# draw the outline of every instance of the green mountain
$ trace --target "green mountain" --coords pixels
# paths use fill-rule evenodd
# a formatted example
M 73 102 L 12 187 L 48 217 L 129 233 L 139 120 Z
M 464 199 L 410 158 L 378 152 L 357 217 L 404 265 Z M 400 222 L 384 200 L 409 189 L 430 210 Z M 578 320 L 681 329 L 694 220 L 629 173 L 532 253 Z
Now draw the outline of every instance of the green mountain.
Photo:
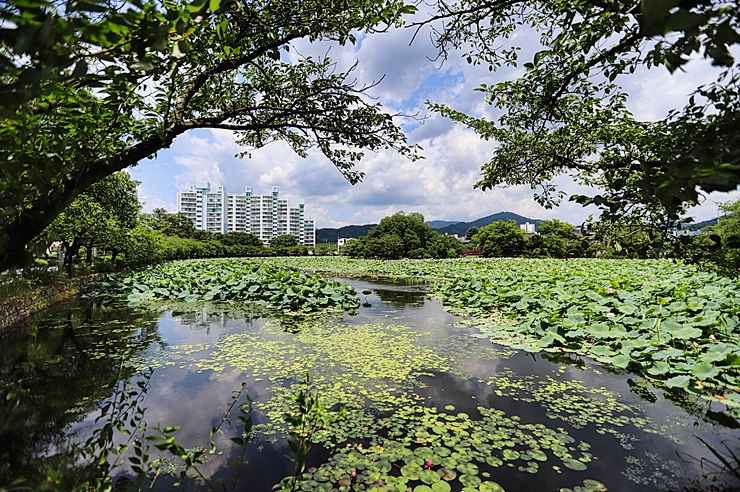
M 511 212 L 501 212 L 469 222 L 458 222 L 437 220 L 428 222 L 432 227 L 442 234 L 456 234 L 462 237 L 470 227 L 474 226 L 479 228 L 496 221 L 502 221 L 515 220 L 519 225 L 528 222 L 538 224 L 539 220 L 527 218 Z M 370 229 L 378 224 L 368 224 L 366 225 L 352 225 L 339 228 L 324 228 L 316 230 L 316 243 L 336 243 L 339 238 L 356 238 L 367 235 Z
M 474 226 L 479 228 L 490 224 L 497 221 L 506 221 L 513 220 L 519 225 L 523 224 L 527 222 L 539 224 L 540 220 L 532 219 L 510 212 L 501 212 L 481 218 L 474 221 L 468 222 L 462 222 L 437 229 L 440 234 L 456 234 L 459 236 L 464 236 L 468 229 Z
M 460 223 L 460 221 L 451 221 L 433 220 L 435 221 L 431 221 L 425 222 L 434 228 L 435 229 L 439 229 L 456 224 Z
M 316 230 L 316 243 L 332 243 L 336 244 L 339 238 L 356 238 L 367 235 L 370 229 L 376 226 L 378 224 L 370 224 L 366 225 L 352 225 L 339 228 L 324 228 Z
M 706 227 L 716 225 L 718 222 L 718 218 L 711 219 L 696 223 L 692 223 L 684 225 L 684 228 L 691 230 L 700 230 Z

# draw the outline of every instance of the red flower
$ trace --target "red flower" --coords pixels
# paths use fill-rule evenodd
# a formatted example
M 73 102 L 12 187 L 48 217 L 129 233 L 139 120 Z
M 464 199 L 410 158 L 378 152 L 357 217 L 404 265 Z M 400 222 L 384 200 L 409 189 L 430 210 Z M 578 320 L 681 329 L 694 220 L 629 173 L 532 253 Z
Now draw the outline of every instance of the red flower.
M 427 469 L 431 469 L 434 466 L 432 461 L 428 460 L 426 460 L 423 466 L 423 468 Z

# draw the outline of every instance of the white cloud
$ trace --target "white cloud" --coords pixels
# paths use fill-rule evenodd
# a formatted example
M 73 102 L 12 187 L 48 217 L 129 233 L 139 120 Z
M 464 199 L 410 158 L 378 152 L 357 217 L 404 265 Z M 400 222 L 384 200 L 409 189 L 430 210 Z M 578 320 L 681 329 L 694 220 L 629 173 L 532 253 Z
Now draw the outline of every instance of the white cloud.
M 138 194 L 139 202 L 143 204 L 143 208 L 142 211 L 148 213 L 152 212 L 156 208 L 163 208 L 172 213 L 176 212 L 177 208 L 175 201 L 169 201 L 148 193 L 146 188 L 143 186 L 138 187 Z
M 182 153 L 176 153 L 172 158 L 175 163 L 185 168 L 186 171 L 175 176 L 175 182 L 178 189 L 187 189 L 188 186 L 196 181 L 209 181 L 213 183 L 224 183 L 224 175 L 221 169 L 221 159 L 226 155 L 224 146 L 212 140 L 201 137 L 191 132 L 181 136 L 176 140 L 177 148 L 186 147 L 188 152 Z
M 284 143 L 277 142 L 251 152 L 250 158 L 238 159 L 233 156 L 242 151 L 231 132 L 218 130 L 192 132 L 177 139 L 170 150 L 160 153 L 159 159 L 173 161 L 179 170 L 157 179 L 173 180 L 179 189 L 185 189 L 196 180 L 209 180 L 214 186 L 223 185 L 230 192 L 242 192 L 245 186 L 252 186 L 257 194 L 269 193 L 272 186 L 279 186 L 281 194 L 294 204 L 304 198 L 308 216 L 316 219 L 318 227 L 337 227 L 342 225 L 371 223 L 397 211 L 422 212 L 428 220 L 472 220 L 501 211 L 509 211 L 537 219 L 556 218 L 578 224 L 595 211 L 567 201 L 555 210 L 544 209 L 533 200 L 533 191 L 525 186 L 496 189 L 484 192 L 472 188 L 480 177 L 480 166 L 489 160 L 495 144 L 481 140 L 473 131 L 428 111 L 424 101 L 444 104 L 477 117 L 493 118 L 495 111 L 474 88 L 484 83 L 489 85 L 520 73 L 521 69 L 507 68 L 491 74 L 487 67 L 469 65 L 454 52 L 443 65 L 428 60 L 436 54 L 423 32 L 410 47 L 411 29 L 397 29 L 384 34 L 363 37 L 358 45 L 339 46 L 335 43 L 297 43 L 287 56 L 294 59 L 299 55 L 321 57 L 331 48 L 329 55 L 342 71 L 360 61 L 354 75 L 360 85 L 384 79 L 370 91 L 391 113 L 420 114 L 429 118 L 421 125 L 409 120 L 399 120 L 407 131 L 409 142 L 421 144 L 426 159 L 412 162 L 392 151 L 369 153 L 357 168 L 367 174 L 362 183 L 352 187 L 319 151 L 311 151 L 306 159 L 299 157 Z M 645 70 L 619 80 L 631 95 L 629 106 L 638 118 L 651 120 L 663 117 L 669 109 L 683 106 L 687 96 L 697 85 L 712 79 L 716 73 L 705 61 L 689 63 L 686 73 L 669 74 L 665 69 Z M 698 221 L 716 215 L 716 200 L 727 201 L 712 194 L 703 206 L 692 212 Z M 517 34 L 516 43 L 524 45 L 522 59 L 528 59 L 538 45 L 538 37 Z M 175 197 L 146 192 L 147 207 L 172 205 Z M 568 194 L 585 192 L 567 176 L 556 181 Z M 154 186 L 145 181 L 142 190 L 154 190 Z

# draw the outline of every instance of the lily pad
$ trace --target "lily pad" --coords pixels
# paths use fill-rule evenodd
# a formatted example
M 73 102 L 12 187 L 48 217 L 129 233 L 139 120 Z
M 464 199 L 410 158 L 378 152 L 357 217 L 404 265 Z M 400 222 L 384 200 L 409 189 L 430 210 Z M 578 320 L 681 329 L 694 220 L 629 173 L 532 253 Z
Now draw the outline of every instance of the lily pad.
M 479 489 L 480 492 L 505 492 L 505 490 L 502 486 L 495 482 L 489 481 L 485 481 L 480 484 Z
M 587 466 L 582 462 L 571 458 L 567 458 L 562 461 L 564 466 L 572 470 L 579 471 L 583 471 L 587 469 Z

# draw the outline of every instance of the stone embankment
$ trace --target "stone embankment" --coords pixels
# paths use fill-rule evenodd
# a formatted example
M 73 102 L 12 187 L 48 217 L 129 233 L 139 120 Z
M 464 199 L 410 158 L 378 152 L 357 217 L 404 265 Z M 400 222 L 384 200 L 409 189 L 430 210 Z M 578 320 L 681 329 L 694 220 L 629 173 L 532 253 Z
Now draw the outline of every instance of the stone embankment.
M 8 299 L 0 300 L 0 331 L 20 322 L 35 313 L 52 305 L 57 302 L 72 296 L 78 294 L 83 287 L 100 281 L 104 274 L 95 274 L 68 280 L 50 285 L 39 287 L 23 295 Z

